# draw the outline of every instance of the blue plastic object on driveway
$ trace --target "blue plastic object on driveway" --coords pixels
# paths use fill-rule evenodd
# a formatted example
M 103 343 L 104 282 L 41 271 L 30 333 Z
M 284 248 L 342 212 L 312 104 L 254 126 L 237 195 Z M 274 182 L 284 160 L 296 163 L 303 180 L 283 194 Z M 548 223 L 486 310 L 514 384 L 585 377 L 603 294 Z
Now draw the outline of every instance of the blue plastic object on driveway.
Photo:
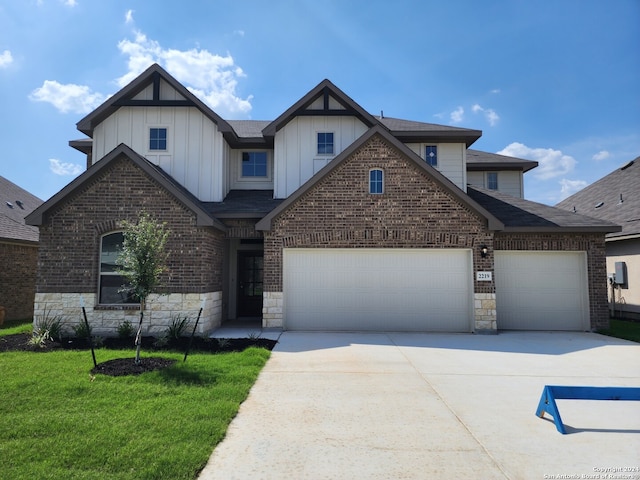
M 563 434 L 567 433 L 564 426 L 555 400 L 563 399 L 580 400 L 611 400 L 640 401 L 640 387 L 599 387 L 577 386 L 552 386 L 548 385 L 544 387 L 542 395 L 537 408 L 536 415 L 541 418 L 547 413 L 553 417 L 557 430 Z

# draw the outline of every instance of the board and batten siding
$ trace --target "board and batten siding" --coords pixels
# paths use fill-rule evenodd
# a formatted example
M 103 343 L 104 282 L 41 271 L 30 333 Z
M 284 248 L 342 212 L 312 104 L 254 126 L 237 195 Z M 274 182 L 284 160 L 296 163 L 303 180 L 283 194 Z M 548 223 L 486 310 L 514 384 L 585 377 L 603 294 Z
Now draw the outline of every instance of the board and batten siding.
M 123 142 L 129 147 L 163 169 L 201 201 L 222 201 L 228 190 L 228 174 L 225 161 L 230 156 L 225 150 L 227 145 L 216 124 L 194 107 L 122 107 L 95 127 L 93 141 L 94 158 L 99 160 Z M 167 151 L 149 151 L 149 131 L 151 127 L 167 128 Z M 181 96 L 162 82 L 161 87 L 161 99 L 180 100 Z M 145 99 L 149 94 L 148 87 L 134 98 Z
M 286 198 L 294 192 L 335 157 L 350 145 L 368 129 L 358 118 L 347 116 L 305 116 L 293 118 L 286 126 L 276 133 L 274 149 L 274 198 Z M 334 132 L 334 155 L 317 155 L 317 132 Z
M 437 144 L 415 143 L 407 143 L 407 147 L 424 159 L 425 157 L 425 145 L 437 145 L 438 149 L 438 161 L 437 170 L 445 176 L 461 189 L 466 192 L 467 177 L 466 166 L 466 148 L 464 144 L 460 143 L 441 143 Z
M 498 191 L 518 198 L 524 198 L 523 189 L 523 177 L 521 172 L 515 171 L 498 171 Z M 472 171 L 467 173 L 468 183 L 473 186 L 477 186 L 483 188 L 487 188 L 486 177 L 486 171 Z

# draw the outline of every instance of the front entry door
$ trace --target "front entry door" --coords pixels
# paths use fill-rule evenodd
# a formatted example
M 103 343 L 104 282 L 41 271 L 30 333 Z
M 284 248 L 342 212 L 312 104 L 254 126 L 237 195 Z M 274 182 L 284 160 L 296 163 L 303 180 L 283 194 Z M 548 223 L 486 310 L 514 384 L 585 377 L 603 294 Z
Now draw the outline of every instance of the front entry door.
M 238 296 L 237 315 L 240 317 L 262 317 L 263 292 L 263 251 L 238 251 Z

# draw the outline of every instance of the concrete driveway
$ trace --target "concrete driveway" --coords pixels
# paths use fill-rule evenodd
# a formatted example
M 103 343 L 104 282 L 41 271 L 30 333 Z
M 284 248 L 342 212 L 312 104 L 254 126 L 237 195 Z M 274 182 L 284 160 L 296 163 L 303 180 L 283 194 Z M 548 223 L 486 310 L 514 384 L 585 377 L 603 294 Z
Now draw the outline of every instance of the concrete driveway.
M 558 400 L 558 407 L 569 434 L 558 434 L 552 421 L 534 416 L 544 385 L 640 386 L 640 344 L 588 333 L 507 332 L 494 336 L 456 334 L 352 333 L 309 333 L 285 332 L 229 429 L 225 440 L 216 448 L 200 479 L 433 479 L 476 478 L 481 479 L 640 478 L 640 402 Z

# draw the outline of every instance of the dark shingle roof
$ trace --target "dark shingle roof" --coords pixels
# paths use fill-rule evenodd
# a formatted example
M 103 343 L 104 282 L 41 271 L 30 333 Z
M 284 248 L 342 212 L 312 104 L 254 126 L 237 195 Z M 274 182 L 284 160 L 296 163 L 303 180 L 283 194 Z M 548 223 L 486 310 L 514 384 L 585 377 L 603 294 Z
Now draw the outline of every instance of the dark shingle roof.
M 240 138 L 263 138 L 262 130 L 272 122 L 268 121 L 248 120 L 228 120 L 227 123 L 232 127 L 236 134 Z
M 610 222 L 578 214 L 557 208 L 504 194 L 497 191 L 485 189 L 473 186 L 467 186 L 467 192 L 469 196 L 500 220 L 505 226 L 505 231 L 540 232 L 611 232 L 618 231 L 620 227 Z
M 608 234 L 607 238 L 634 236 L 640 236 L 640 156 L 626 165 L 616 170 L 587 187 L 557 204 L 557 207 L 573 212 L 574 206 L 577 213 L 587 215 L 621 225 L 622 231 Z
M 516 169 L 526 172 L 538 166 L 538 162 L 530 160 L 523 159 L 475 150 L 471 149 L 467 149 L 467 170 L 485 170 L 489 168 L 498 169 Z
M 26 242 L 38 242 L 39 238 L 39 233 L 38 228 L 31 226 L 25 225 L 25 217 L 44 202 L 42 200 L 16 185 L 0 175 L 0 238 L 4 239 L 15 240 Z
M 278 206 L 283 200 L 273 198 L 273 190 L 231 190 L 222 202 L 203 202 L 202 204 L 205 210 L 210 214 L 218 218 L 261 218 Z
M 404 142 L 444 142 L 444 141 L 465 143 L 468 147 L 481 137 L 482 131 L 458 127 L 399 119 L 390 117 L 385 117 L 373 116 L 378 121 L 396 137 Z

